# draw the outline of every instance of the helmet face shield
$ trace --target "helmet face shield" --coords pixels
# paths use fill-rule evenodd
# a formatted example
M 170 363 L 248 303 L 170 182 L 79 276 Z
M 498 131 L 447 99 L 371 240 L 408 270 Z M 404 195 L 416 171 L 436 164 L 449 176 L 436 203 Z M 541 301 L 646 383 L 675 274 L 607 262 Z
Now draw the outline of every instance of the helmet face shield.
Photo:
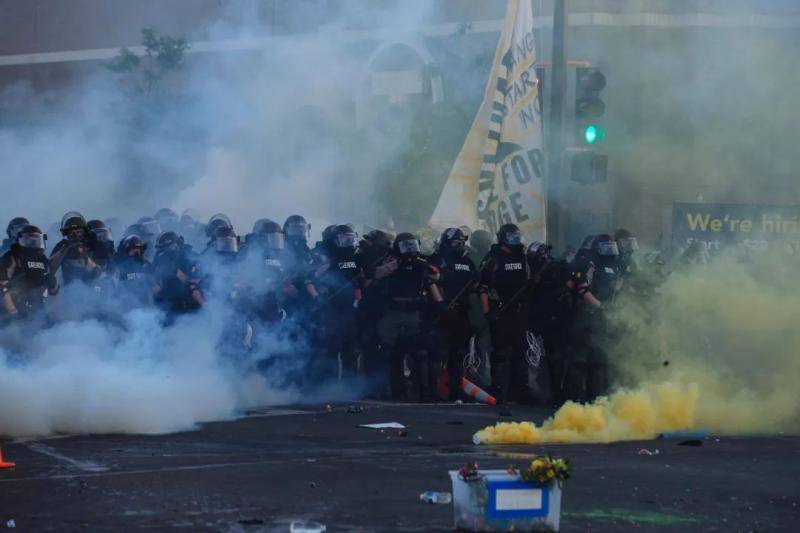
M 619 256 L 619 250 L 616 241 L 601 241 L 597 243 L 598 247 L 598 251 L 599 255 L 604 256 Z
M 412 255 L 419 254 L 421 250 L 420 244 L 419 240 L 415 239 L 409 239 L 407 240 L 398 241 L 397 244 L 399 250 L 402 255 Z
M 153 236 L 161 234 L 161 226 L 157 220 L 153 219 L 154 220 L 143 221 L 139 223 L 142 230 L 147 236 Z
M 629 237 L 617 240 L 618 244 L 620 250 L 625 253 L 631 253 L 639 250 L 638 240 L 634 237 Z
M 226 237 L 217 237 L 215 240 L 215 248 L 217 252 L 226 253 L 236 253 L 238 250 L 238 242 L 237 238 L 232 236 Z
M 502 243 L 511 246 L 516 246 L 521 245 L 523 241 L 522 238 L 522 233 L 517 231 L 512 232 L 504 233 Z
M 285 241 L 283 233 L 269 233 L 264 236 L 264 242 L 267 248 L 271 250 L 283 250 L 285 246 Z
M 41 249 L 43 250 L 45 247 L 45 240 L 44 236 L 40 233 L 24 233 L 19 235 L 18 241 L 19 245 L 24 248 Z
M 335 243 L 337 247 L 341 249 L 352 248 L 356 248 L 358 243 L 358 236 L 353 232 L 348 233 L 343 233 L 336 235 L 335 239 Z
M 286 225 L 286 229 L 285 232 L 287 237 L 294 238 L 307 238 L 309 232 L 309 228 L 308 224 L 301 222 L 293 222 Z
M 91 230 L 96 237 L 99 242 L 110 242 L 112 239 L 110 230 L 107 228 L 97 228 Z

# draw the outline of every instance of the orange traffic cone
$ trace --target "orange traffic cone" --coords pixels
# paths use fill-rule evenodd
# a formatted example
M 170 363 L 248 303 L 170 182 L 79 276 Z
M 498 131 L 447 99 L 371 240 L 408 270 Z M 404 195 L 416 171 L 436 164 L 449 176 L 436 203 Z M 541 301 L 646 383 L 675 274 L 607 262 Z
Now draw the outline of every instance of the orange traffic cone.
M 481 402 L 491 405 L 496 405 L 496 399 L 485 391 L 462 376 L 462 386 L 463 392 Z
M 16 466 L 16 463 L 10 462 L 5 462 L 3 458 L 2 451 L 1 447 L 0 450 L 0 469 L 4 469 L 13 468 Z

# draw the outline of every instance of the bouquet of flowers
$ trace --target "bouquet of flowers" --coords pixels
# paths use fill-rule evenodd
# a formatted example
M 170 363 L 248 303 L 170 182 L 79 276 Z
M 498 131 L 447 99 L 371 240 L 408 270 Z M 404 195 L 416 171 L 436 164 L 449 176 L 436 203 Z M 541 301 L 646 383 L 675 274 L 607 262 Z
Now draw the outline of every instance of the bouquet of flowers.
M 539 485 L 546 485 L 553 481 L 559 482 L 559 486 L 567 479 L 569 479 L 571 472 L 571 466 L 568 460 L 545 455 L 534 459 L 530 464 L 523 468 L 509 467 L 509 474 L 518 474 L 522 481 Z

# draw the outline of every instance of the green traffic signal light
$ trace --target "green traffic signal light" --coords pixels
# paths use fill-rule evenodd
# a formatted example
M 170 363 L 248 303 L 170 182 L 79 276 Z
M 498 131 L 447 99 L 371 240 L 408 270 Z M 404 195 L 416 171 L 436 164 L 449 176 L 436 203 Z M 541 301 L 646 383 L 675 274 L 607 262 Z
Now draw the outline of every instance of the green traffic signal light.
M 591 124 L 585 127 L 583 137 L 586 143 L 590 144 L 594 144 L 597 142 L 602 141 L 605 136 L 605 131 L 601 127 Z

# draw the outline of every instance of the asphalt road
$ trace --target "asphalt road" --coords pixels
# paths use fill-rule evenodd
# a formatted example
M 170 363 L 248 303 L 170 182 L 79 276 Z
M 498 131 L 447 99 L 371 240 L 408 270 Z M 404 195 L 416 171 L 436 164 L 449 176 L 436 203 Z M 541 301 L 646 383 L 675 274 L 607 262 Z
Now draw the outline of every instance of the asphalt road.
M 18 531 L 170 529 L 233 531 L 288 531 L 291 520 L 313 520 L 326 524 L 329 531 L 452 531 L 452 505 L 424 504 L 418 495 L 425 490 L 451 490 L 447 470 L 458 468 L 469 458 L 484 468 L 501 468 L 524 461 L 531 454 L 545 451 L 571 459 L 575 473 L 564 489 L 561 531 L 797 531 L 800 523 L 800 436 L 708 438 L 701 446 L 679 446 L 676 441 L 633 442 L 599 445 L 486 447 L 471 445 L 472 432 L 499 419 L 496 409 L 477 405 L 406 405 L 361 402 L 363 413 L 347 413 L 347 405 L 334 405 L 332 413 L 318 407 L 265 409 L 232 421 L 205 424 L 196 431 L 159 436 L 121 435 L 67 436 L 43 440 L 6 442 L 1 444 L 7 460 L 18 462 L 15 470 L 0 470 L 0 531 L 12 519 Z M 358 428 L 358 424 L 393 421 L 407 425 L 407 434 Z M 517 408 L 512 419 L 540 421 L 547 412 Z M 655 455 L 639 453 L 644 448 Z

